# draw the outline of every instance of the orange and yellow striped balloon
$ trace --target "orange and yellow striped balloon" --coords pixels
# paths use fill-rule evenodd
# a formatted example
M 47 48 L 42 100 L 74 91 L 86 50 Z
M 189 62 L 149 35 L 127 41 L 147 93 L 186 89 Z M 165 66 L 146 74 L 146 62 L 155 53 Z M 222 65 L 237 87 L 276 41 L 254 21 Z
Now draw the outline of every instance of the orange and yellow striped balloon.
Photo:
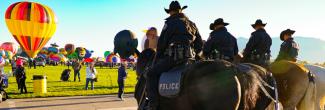
M 17 2 L 8 7 L 6 11 L 5 18 L 6 23 L 9 30 L 12 34 L 15 39 L 20 45 L 23 49 L 28 55 L 28 56 L 32 58 L 36 57 L 37 53 L 43 48 L 53 35 L 55 33 L 56 29 L 57 20 L 55 15 L 53 11 L 48 7 L 38 3 L 30 2 Z

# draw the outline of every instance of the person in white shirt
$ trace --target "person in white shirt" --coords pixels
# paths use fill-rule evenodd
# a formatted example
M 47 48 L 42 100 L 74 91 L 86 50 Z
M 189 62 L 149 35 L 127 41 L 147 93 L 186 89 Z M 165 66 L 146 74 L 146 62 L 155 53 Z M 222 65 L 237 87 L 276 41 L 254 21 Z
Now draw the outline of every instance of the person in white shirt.
M 94 81 L 96 77 L 96 73 L 97 74 L 95 67 L 94 69 L 94 64 L 96 63 L 92 62 L 91 62 L 86 69 L 86 85 L 85 89 L 88 90 L 88 85 L 90 81 L 91 86 L 91 90 L 95 89 L 94 88 Z

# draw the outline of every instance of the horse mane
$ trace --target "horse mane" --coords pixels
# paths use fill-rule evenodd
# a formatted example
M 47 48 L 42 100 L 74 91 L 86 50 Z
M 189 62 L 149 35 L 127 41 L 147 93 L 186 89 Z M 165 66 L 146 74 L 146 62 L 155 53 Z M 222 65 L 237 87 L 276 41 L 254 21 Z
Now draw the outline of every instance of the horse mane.
M 255 108 L 257 103 L 257 101 L 260 97 L 260 90 L 258 84 L 260 82 L 258 78 L 259 77 L 260 77 L 265 80 L 266 79 L 268 79 L 270 74 L 263 68 L 259 66 L 253 64 L 245 63 L 245 65 L 247 65 L 251 67 L 252 71 L 248 71 L 248 73 L 244 73 L 239 71 L 238 78 L 241 84 L 242 90 L 242 97 L 241 102 L 242 100 L 242 104 L 241 106 L 243 110 L 250 110 Z M 267 80 L 266 82 L 268 82 Z

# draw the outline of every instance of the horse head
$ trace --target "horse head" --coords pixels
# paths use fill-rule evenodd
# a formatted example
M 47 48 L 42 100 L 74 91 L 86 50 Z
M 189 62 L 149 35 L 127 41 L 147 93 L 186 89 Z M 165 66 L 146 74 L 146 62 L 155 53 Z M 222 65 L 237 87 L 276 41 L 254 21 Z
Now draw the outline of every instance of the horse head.
M 144 72 L 147 67 L 151 65 L 154 59 L 154 57 L 156 54 L 155 50 L 148 48 L 150 49 L 146 49 L 141 52 L 138 58 L 136 69 L 137 76 L 140 77 L 143 72 Z

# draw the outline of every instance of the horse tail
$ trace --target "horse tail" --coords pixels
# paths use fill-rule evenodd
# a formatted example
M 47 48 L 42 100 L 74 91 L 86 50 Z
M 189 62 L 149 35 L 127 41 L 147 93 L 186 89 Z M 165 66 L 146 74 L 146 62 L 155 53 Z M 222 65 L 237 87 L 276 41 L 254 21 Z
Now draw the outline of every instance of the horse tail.
M 258 80 L 256 75 L 258 74 L 254 73 L 250 72 L 252 73 L 246 73 L 240 74 L 239 73 L 238 78 L 240 81 L 242 93 L 241 106 L 243 110 L 249 110 L 255 107 L 256 106 L 256 102 L 258 98 L 258 89 L 259 89 L 257 84 Z
M 310 80 L 306 91 L 306 92 L 304 96 L 300 102 L 298 106 L 298 110 L 315 110 L 316 106 L 315 108 L 316 103 L 315 105 L 316 101 L 316 86 L 315 82 L 311 81 Z

